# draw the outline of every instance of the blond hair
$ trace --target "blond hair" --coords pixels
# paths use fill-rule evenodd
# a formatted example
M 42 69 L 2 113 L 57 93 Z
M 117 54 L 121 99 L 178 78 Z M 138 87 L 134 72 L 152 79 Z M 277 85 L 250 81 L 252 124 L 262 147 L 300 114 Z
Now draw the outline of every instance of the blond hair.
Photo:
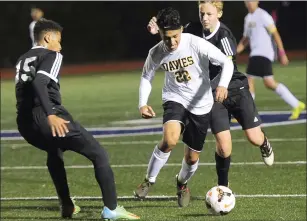
M 198 1 L 198 5 L 204 4 L 205 3 L 209 3 L 213 5 L 215 7 L 216 7 L 218 12 L 222 12 L 223 10 L 223 2 L 220 0 L 210 0 L 206 1 Z

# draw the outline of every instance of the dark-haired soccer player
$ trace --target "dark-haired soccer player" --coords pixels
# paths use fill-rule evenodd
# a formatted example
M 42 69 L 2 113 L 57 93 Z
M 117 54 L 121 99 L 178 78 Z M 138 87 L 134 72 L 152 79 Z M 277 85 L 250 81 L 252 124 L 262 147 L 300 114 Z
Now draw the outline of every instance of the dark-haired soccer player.
M 186 25 L 184 31 L 203 38 L 216 46 L 234 62 L 234 72 L 228 88 L 228 97 L 223 103 L 215 102 L 213 106 L 210 122 L 211 129 L 216 139 L 216 150 L 215 154 L 216 166 L 216 170 L 218 177 L 218 185 L 228 186 L 228 175 L 231 159 L 232 145 L 229 121 L 231 114 L 235 117 L 241 125 L 249 141 L 254 145 L 260 147 L 264 162 L 268 165 L 272 165 L 274 161 L 274 154 L 268 140 L 260 128 L 261 122 L 256 108 L 254 102 L 248 89 L 248 82 L 246 76 L 238 71 L 236 65 L 236 41 L 231 31 L 222 23 L 219 20 L 223 12 L 223 2 L 219 1 L 199 1 L 199 11 L 200 21 L 196 22 L 192 22 Z M 215 89 L 221 76 L 221 67 L 214 62 L 210 62 L 210 71 L 209 71 L 213 93 L 215 93 Z M 155 16 L 149 21 L 149 29 L 152 34 L 158 34 L 158 29 Z
M 76 152 L 86 157 L 93 163 L 96 179 L 101 189 L 104 206 L 101 216 L 103 219 L 112 220 L 128 219 L 133 220 L 139 219 L 139 217 L 126 211 L 123 207 L 118 206 L 113 172 L 110 166 L 107 153 L 93 137 L 90 133 L 83 128 L 79 123 L 75 121 L 68 111 L 62 106 L 59 81 L 59 76 L 63 57 L 61 53 L 61 37 L 62 27 L 58 24 L 50 20 L 39 20 L 36 24 L 34 30 L 34 38 L 37 45 L 24 54 L 18 59 L 16 67 L 16 77 L 17 121 L 18 129 L 20 133 L 28 143 L 42 150 L 47 152 L 47 166 L 58 195 L 61 207 L 61 214 L 63 218 L 70 218 L 75 213 L 79 212 L 80 208 L 74 205 L 71 199 L 63 160 L 63 151 L 70 150 Z
M 162 40 L 150 50 L 144 66 L 140 84 L 139 99 L 139 109 L 143 118 L 150 118 L 156 116 L 151 107 L 147 105 L 148 100 L 151 90 L 151 83 L 158 68 L 162 68 L 165 72 L 165 78 L 162 96 L 164 112 L 163 117 L 163 138 L 155 147 L 149 163 L 145 179 L 134 192 L 136 197 L 141 198 L 145 198 L 150 188 L 155 182 L 160 171 L 167 161 L 170 155 L 171 151 L 176 145 L 182 133 L 183 141 L 185 144 L 185 152 L 181 170 L 176 177 L 177 185 L 178 204 L 182 207 L 187 206 L 190 200 L 190 192 L 187 186 L 187 182 L 193 175 L 197 169 L 199 160 L 199 156 L 204 144 L 209 124 L 211 111 L 214 101 L 210 84 L 209 69 L 209 61 L 213 62 L 221 66 L 221 75 L 217 83 L 215 98 L 217 102 L 223 102 L 227 95 L 227 89 L 232 76 L 234 67 L 232 61 L 216 47 L 204 39 L 188 33 L 182 33 L 183 29 L 178 11 L 171 8 L 160 10 L 157 17 L 157 22 Z

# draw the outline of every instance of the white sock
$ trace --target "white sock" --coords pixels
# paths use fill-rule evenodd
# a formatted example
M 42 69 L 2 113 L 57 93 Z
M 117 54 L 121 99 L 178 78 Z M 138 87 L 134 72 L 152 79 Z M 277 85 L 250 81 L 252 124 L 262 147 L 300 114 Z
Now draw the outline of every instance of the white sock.
M 171 152 L 165 153 L 160 150 L 159 151 L 158 145 L 156 145 L 153 152 L 150 160 L 148 166 L 146 178 L 147 179 L 152 183 L 155 183 L 156 179 L 157 176 L 162 168 L 166 163 L 169 157 Z
M 184 157 L 182 161 L 182 166 L 178 176 L 178 181 L 183 184 L 187 183 L 188 180 L 193 176 L 196 171 L 198 167 L 198 165 L 199 159 L 195 164 L 191 165 L 188 165 L 185 160 Z
M 289 90 L 286 86 L 280 83 L 279 83 L 275 91 L 281 98 L 293 108 L 297 107 L 299 105 L 299 101 L 298 100 Z
M 254 101 L 255 99 L 255 93 L 251 93 L 251 95 L 253 99 Z

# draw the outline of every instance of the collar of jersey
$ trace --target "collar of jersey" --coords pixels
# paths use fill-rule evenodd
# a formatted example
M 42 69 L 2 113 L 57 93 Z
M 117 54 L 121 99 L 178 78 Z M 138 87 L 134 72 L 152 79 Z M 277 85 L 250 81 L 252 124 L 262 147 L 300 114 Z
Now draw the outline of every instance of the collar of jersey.
M 218 30 L 220 26 L 220 22 L 218 20 L 218 22 L 215 29 L 210 35 L 206 36 L 204 34 L 203 32 L 203 37 L 207 40 L 211 38 L 215 35 Z

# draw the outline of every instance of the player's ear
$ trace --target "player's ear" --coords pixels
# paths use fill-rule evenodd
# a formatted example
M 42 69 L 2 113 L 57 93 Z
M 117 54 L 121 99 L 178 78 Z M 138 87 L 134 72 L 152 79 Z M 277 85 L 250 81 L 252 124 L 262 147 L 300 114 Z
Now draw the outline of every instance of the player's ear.
M 50 33 L 46 33 L 44 36 L 44 41 L 47 43 L 49 43 L 51 39 L 51 37 Z
M 219 19 L 220 18 L 221 18 L 223 14 L 223 11 L 219 11 L 217 15 Z

